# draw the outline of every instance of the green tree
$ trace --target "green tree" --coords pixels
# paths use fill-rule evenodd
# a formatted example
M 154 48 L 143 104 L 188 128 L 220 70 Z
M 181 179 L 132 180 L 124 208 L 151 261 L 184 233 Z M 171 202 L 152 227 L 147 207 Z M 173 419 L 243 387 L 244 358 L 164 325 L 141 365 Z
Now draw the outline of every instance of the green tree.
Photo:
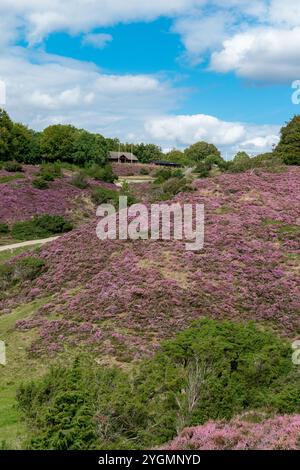
M 162 157 L 162 151 L 160 147 L 154 144 L 146 144 L 143 143 L 133 146 L 133 152 L 137 157 L 140 162 L 144 163 L 148 163 L 154 160 L 160 160 Z
M 75 136 L 77 131 L 76 128 L 70 125 L 63 125 L 59 124 L 57 125 L 52 125 L 44 129 L 41 135 L 40 148 L 41 146 L 41 155 L 44 160 L 53 162 L 58 160 L 73 163 L 73 149 Z
M 187 158 L 191 161 L 198 162 L 203 160 L 207 157 L 211 155 L 215 155 L 221 157 L 221 153 L 220 152 L 215 145 L 202 141 L 201 141 L 194 144 L 187 148 L 186 148 L 184 152 Z
M 251 157 L 245 152 L 244 151 L 240 151 L 234 156 L 233 161 L 234 163 L 238 163 L 242 162 L 249 161 Z
M 80 130 L 75 133 L 73 143 L 72 157 L 73 163 L 80 165 L 84 165 L 86 163 L 92 162 L 100 164 L 104 164 L 106 160 L 108 150 L 106 140 L 103 136 L 95 134 L 90 133 L 84 130 Z
M 20 123 L 14 123 L 12 130 L 12 146 L 14 159 L 19 162 L 24 163 L 36 163 L 38 158 L 36 151 L 35 132 L 31 130 L 26 126 Z
M 281 138 L 279 143 L 275 150 L 276 154 L 283 158 L 284 163 L 291 165 L 300 165 L 300 115 L 296 115 L 286 126 L 282 127 L 281 132 Z
M 0 108 L 0 160 L 6 161 L 12 159 L 12 135 L 13 123 L 10 118 L 7 112 Z
M 181 151 L 176 149 L 172 149 L 171 151 L 167 153 L 164 157 L 165 160 L 183 165 L 187 165 L 189 162 L 187 156 Z

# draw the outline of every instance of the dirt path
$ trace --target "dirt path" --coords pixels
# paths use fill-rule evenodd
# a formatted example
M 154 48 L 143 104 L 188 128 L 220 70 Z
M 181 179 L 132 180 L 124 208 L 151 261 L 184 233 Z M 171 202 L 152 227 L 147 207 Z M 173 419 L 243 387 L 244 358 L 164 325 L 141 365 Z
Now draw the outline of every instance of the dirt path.
M 55 237 L 44 238 L 46 239 L 41 239 L 26 241 L 18 243 L 8 245 L 0 246 L 0 252 L 8 250 L 18 249 L 17 248 L 35 245 L 41 245 L 55 240 L 59 238 L 59 236 L 53 236 Z

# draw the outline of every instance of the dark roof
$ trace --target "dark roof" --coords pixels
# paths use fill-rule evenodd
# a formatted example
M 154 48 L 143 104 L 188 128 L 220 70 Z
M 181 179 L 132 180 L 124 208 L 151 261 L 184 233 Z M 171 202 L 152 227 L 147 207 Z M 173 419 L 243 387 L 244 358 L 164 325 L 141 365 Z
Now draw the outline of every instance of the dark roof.
M 168 161 L 154 160 L 156 161 L 152 161 L 151 163 L 157 165 L 173 167 L 181 167 L 182 165 L 178 163 Z
M 133 153 L 129 152 L 125 152 L 119 151 L 121 152 L 110 151 L 109 154 L 109 159 L 116 160 L 117 160 L 123 156 L 130 161 L 138 161 L 138 159 Z

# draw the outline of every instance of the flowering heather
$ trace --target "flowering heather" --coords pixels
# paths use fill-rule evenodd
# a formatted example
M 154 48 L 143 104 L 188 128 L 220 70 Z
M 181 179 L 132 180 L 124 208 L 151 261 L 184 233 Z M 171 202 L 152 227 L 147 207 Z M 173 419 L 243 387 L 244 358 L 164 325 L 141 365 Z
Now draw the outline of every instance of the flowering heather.
M 88 189 L 83 191 L 70 184 L 71 176 L 57 179 L 53 182 L 49 182 L 49 188 L 41 190 L 33 187 L 32 181 L 39 168 L 33 166 L 24 166 L 24 178 L 14 180 L 0 184 L 0 198 L 1 202 L 0 211 L 0 222 L 12 223 L 22 220 L 27 220 L 33 216 L 45 213 L 53 215 L 66 215 L 79 207 L 86 211 L 90 210 L 90 216 L 95 212 L 83 199 L 91 193 Z M 92 184 L 110 188 L 116 188 L 115 186 L 107 183 L 93 181 Z M 0 170 L 0 176 L 5 176 L 12 174 L 2 170 Z
M 137 176 L 142 174 L 140 170 L 148 170 L 150 174 L 151 173 L 157 171 L 157 166 L 149 164 L 144 164 L 134 163 L 136 164 L 113 163 L 112 166 L 114 173 L 119 176 Z
M 281 334 L 292 338 L 300 332 L 299 238 L 300 212 L 300 168 L 292 168 L 281 174 L 255 174 L 223 175 L 217 178 L 196 181 L 196 192 L 179 194 L 176 198 L 179 202 L 205 203 L 205 246 L 200 252 L 187 252 L 182 241 L 99 241 L 95 234 L 96 220 L 41 248 L 39 256 L 45 260 L 48 269 L 38 280 L 24 285 L 22 291 L 7 299 L 0 306 L 6 309 L 31 300 L 36 292 L 38 297 L 52 294 L 52 301 L 30 318 L 16 325 L 23 328 L 39 328 L 40 338 L 32 345 L 32 352 L 53 354 L 53 345 L 83 344 L 100 354 L 115 355 L 124 361 L 152 354 L 162 339 L 173 336 L 176 332 L 190 325 L 193 320 L 205 316 L 217 319 L 256 320 L 275 328 Z M 82 334 L 82 325 L 86 325 L 85 334 Z
M 280 416 L 257 423 L 247 420 L 247 416 L 236 418 L 227 423 L 223 421 L 210 421 L 203 425 L 184 429 L 181 434 L 163 449 L 171 451 L 190 449 L 199 450 L 300 450 L 300 415 L 288 416 Z

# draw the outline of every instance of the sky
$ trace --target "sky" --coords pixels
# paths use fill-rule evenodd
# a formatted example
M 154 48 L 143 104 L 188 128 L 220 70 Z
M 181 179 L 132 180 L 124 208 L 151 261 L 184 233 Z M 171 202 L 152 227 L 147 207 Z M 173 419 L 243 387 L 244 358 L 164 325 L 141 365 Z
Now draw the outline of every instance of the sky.
M 280 127 L 294 115 L 300 113 L 300 105 L 292 103 L 293 82 L 300 79 L 300 0 L 226 0 L 153 0 L 146 2 L 139 0 L 6 0 L 0 0 L 0 80 L 6 84 L 6 101 L 3 105 L 13 119 L 40 131 L 50 124 L 67 123 L 125 141 L 157 143 L 165 151 L 172 148 L 184 148 L 199 140 L 205 140 L 218 146 L 226 158 L 231 158 L 237 151 L 245 150 L 252 155 L 268 151 L 278 142 Z

